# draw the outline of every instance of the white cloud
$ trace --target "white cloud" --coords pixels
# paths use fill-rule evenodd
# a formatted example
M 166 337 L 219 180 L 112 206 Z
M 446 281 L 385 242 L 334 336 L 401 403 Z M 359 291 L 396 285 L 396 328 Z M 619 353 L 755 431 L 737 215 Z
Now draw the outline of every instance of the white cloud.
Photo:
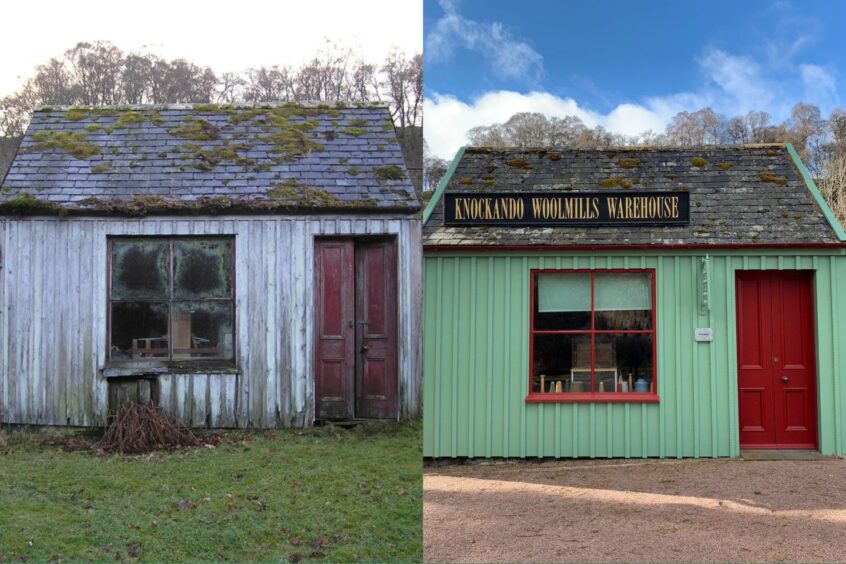
M 835 77 L 821 66 L 810 64 L 803 64 L 799 66 L 804 90 L 804 101 L 824 107 L 836 105 L 837 101 L 837 87 Z
M 487 93 L 471 103 L 464 102 L 451 95 L 433 94 L 424 101 L 424 132 L 427 144 L 432 153 L 442 158 L 450 158 L 459 147 L 467 143 L 466 132 L 476 126 L 503 122 L 517 112 L 538 112 L 548 116 L 563 117 L 569 115 L 576 115 L 592 128 L 598 123 L 597 115 L 581 109 L 574 100 L 561 98 L 545 92 L 534 92 L 523 94 L 511 91 L 498 91 Z
M 516 112 L 538 112 L 550 117 L 579 116 L 589 128 L 599 125 L 614 133 L 632 136 L 651 130 L 656 133 L 662 132 L 673 116 L 682 111 L 694 111 L 708 106 L 728 117 L 759 110 L 768 111 L 775 123 L 787 118 L 793 105 L 801 101 L 818 105 L 824 115 L 843 102 L 839 97 L 837 77 L 824 67 L 812 64 L 798 64 L 776 70 L 751 58 L 717 49 L 708 49 L 697 61 L 703 80 L 702 86 L 694 91 L 675 92 L 646 98 L 638 102 L 621 103 L 604 114 L 590 110 L 573 98 L 556 96 L 542 91 L 523 93 L 504 90 L 490 91 L 468 103 L 446 93 L 429 95 L 425 102 L 425 138 L 432 153 L 442 158 L 450 158 L 459 147 L 467 143 L 466 132 L 473 127 L 502 123 Z
M 484 23 L 471 20 L 458 13 L 455 3 L 450 0 L 441 0 L 440 4 L 445 13 L 433 26 L 426 37 L 425 46 L 427 62 L 434 63 L 449 61 L 458 47 L 477 53 L 487 60 L 493 73 L 501 78 L 521 80 L 530 84 L 537 83 L 543 75 L 543 57 L 528 44 L 513 37 L 501 22 Z
M 618 106 L 608 114 L 604 120 L 606 128 L 613 132 L 629 136 L 635 136 L 651 129 L 655 133 L 662 131 L 666 124 L 666 120 L 658 113 L 653 109 L 648 109 L 640 105 L 626 103 Z
M 711 49 L 698 61 L 700 68 L 712 85 L 717 88 L 717 97 L 721 106 L 735 108 L 732 113 L 738 113 L 760 108 L 773 106 L 777 89 L 770 79 L 765 77 L 760 65 L 751 58 L 728 53 L 722 50 Z

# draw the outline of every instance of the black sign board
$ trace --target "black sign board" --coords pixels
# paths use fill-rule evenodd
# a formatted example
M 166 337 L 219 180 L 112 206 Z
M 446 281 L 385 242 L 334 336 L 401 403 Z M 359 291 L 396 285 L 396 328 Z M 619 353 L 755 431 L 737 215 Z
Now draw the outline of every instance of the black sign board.
M 688 225 L 690 208 L 689 192 L 683 191 L 673 192 L 609 192 L 589 193 L 559 192 L 511 193 L 445 193 L 445 226 L 635 226 Z

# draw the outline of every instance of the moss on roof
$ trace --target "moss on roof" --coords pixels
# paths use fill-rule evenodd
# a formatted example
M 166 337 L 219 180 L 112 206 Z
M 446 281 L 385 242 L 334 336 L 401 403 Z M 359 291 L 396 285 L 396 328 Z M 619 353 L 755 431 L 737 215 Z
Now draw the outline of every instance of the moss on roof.
M 87 134 L 84 132 L 60 131 L 43 131 L 34 134 L 32 138 L 39 143 L 27 149 L 28 152 L 35 152 L 57 150 L 67 153 L 77 159 L 87 159 L 101 152 L 101 146 L 87 141 Z
M 380 180 L 403 180 L 406 178 L 405 171 L 400 167 L 393 165 L 378 167 L 374 169 L 374 176 Z
M 144 214 L 153 209 L 193 214 L 201 200 L 214 207 L 249 211 L 360 207 L 382 210 L 419 210 L 417 198 L 405 172 L 402 153 L 392 127 L 388 134 L 382 129 L 390 114 L 386 107 L 373 109 L 369 106 L 348 109 L 328 105 L 304 106 L 292 104 L 251 106 L 200 104 L 193 105 L 45 108 L 36 111 L 6 183 L 8 190 L 0 195 L 0 202 L 22 197 L 18 204 L 34 204 L 21 193 L 34 193 L 73 212 Z M 361 136 L 344 135 L 344 128 L 362 129 Z M 305 188 L 293 194 L 285 190 L 295 183 Z M 218 197 L 231 197 L 233 208 Z
M 220 129 L 205 119 L 195 119 L 189 115 L 182 126 L 169 130 L 169 133 L 173 136 L 196 141 L 215 140 L 220 138 Z

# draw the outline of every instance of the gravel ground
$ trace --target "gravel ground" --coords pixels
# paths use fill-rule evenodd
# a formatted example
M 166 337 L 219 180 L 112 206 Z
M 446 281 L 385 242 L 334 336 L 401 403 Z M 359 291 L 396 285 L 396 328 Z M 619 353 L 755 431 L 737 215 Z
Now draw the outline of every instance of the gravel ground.
M 424 479 L 424 560 L 437 562 L 846 562 L 846 460 L 834 458 L 816 461 L 677 460 L 667 461 L 562 461 L 458 465 L 426 468 Z

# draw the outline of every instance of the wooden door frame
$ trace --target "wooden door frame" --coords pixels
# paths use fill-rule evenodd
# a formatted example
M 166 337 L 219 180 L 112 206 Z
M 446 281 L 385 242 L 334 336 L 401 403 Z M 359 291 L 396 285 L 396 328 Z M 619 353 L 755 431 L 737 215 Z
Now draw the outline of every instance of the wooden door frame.
M 737 411 L 737 443 L 740 449 L 759 450 L 820 450 L 820 414 L 819 349 L 819 337 L 817 311 L 817 296 L 816 281 L 817 271 L 813 269 L 735 269 L 734 274 L 734 296 L 735 322 L 731 328 L 734 333 L 734 351 L 735 388 Z M 801 273 L 807 277 L 811 293 L 810 312 L 811 322 L 813 351 L 814 373 L 812 381 L 814 386 L 814 443 L 793 445 L 777 444 L 750 445 L 740 443 L 740 377 L 739 362 L 740 358 L 739 335 L 740 316 L 738 292 L 738 282 L 743 275 L 774 276 L 782 273 Z
M 312 420 L 318 420 L 318 410 L 319 398 L 317 392 L 317 377 L 319 358 L 319 349 L 316 342 L 317 329 L 321 310 L 319 306 L 320 294 L 316 289 L 320 288 L 317 249 L 320 242 L 331 241 L 349 241 L 353 243 L 354 250 L 359 243 L 391 242 L 395 269 L 394 276 L 395 319 L 394 324 L 397 335 L 395 342 L 396 376 L 397 383 L 396 406 L 396 418 L 381 420 L 386 421 L 400 420 L 402 410 L 402 381 L 400 377 L 401 368 L 399 331 L 400 317 L 400 290 L 399 235 L 391 233 L 379 234 L 340 234 L 315 235 L 313 239 L 313 254 L 311 263 L 314 270 L 313 278 L 313 313 L 311 333 L 313 367 L 311 371 L 311 379 L 314 415 Z M 353 419 L 359 419 L 355 413 L 356 381 L 356 373 L 358 361 L 358 351 L 353 351 L 353 394 L 351 398 Z M 357 342 L 357 325 L 353 319 L 354 327 L 353 344 Z M 354 306 L 355 308 L 355 279 L 353 283 Z M 353 267 L 355 272 L 355 258 L 354 254 L 353 259 Z M 361 419 L 364 420 L 379 421 L 375 419 Z

